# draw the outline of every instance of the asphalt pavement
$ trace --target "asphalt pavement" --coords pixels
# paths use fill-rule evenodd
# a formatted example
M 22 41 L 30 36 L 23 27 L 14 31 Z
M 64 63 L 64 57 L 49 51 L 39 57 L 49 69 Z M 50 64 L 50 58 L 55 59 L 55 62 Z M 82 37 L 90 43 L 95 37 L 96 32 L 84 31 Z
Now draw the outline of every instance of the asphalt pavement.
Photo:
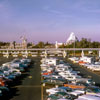
M 13 82 L 10 88 L 10 92 L 4 97 L 3 96 L 2 100 L 41 100 L 41 86 L 40 82 L 41 84 L 41 80 L 40 69 L 41 71 L 40 66 L 40 58 L 38 57 L 36 58 L 30 58 L 32 59 L 32 63 L 29 69 L 28 68 L 26 72 L 25 72 L 18 78 Z M 4 63 L 8 61 L 10 61 L 15 58 L 3 58 L 3 56 L 0 60 L 0 66 L 3 62 Z M 1 100 L 1 97 L 0 99 Z
M 22 84 L 14 87 L 17 88 L 18 92 L 16 94 L 11 100 L 41 100 L 41 87 L 40 83 L 41 79 L 40 74 L 40 58 L 34 58 L 31 60 L 35 63 L 32 63 L 31 68 L 27 71 L 29 72 L 25 73 L 25 77 L 26 76 L 22 81 Z
M 97 84 L 95 85 L 100 86 L 100 75 L 87 69 L 87 68 L 81 66 L 77 64 L 73 64 L 72 62 L 67 60 L 67 62 L 69 62 L 70 63 L 74 70 L 80 71 L 81 75 L 84 75 L 82 76 L 90 78 Z
M 16 82 L 13 82 L 13 86 L 10 89 L 9 95 L 2 99 L 3 100 L 41 100 L 41 75 L 40 62 L 40 58 L 38 57 L 34 58 L 32 58 L 32 63 L 30 67 L 27 71 L 28 72 L 23 73 L 17 80 L 14 81 Z M 97 82 L 95 83 L 100 86 L 100 75 L 98 75 L 84 68 L 79 66 L 80 65 L 76 65 L 72 63 L 71 62 L 72 67 L 76 70 L 79 70 L 81 73 L 82 74 L 85 76 L 92 76 L 90 77 L 94 80 L 93 81 Z M 0 60 L 0 64 L 4 63 L 5 62 L 10 61 L 14 58 L 8 58 L 10 59 L 5 58 L 1 58 Z M 64 58 L 63 60 L 65 60 Z

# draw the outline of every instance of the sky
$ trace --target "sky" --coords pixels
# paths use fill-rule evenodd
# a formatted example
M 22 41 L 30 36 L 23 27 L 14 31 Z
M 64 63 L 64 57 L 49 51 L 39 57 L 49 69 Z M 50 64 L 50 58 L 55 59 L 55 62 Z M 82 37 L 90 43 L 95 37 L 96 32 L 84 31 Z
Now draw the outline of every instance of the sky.
M 22 36 L 26 36 L 29 42 L 35 42 L 44 41 L 44 42 L 48 41 L 54 43 L 55 41 L 62 42 L 66 42 L 67 39 L 71 32 L 74 32 L 76 36 L 80 39 L 83 37 L 86 38 L 91 38 L 92 41 L 100 41 L 100 0 L 0 0 L 0 41 L 21 41 L 20 38 Z

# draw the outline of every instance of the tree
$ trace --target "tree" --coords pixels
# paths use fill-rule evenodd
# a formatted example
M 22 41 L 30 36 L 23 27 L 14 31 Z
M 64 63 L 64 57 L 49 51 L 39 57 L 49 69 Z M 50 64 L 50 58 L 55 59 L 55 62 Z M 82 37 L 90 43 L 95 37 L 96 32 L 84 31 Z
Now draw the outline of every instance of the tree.
M 16 45 L 16 41 L 13 41 L 14 49 Z
M 75 43 L 75 47 L 78 48 L 99 48 L 100 46 L 100 42 L 94 42 L 96 41 L 92 42 L 91 43 L 91 39 L 83 38 L 79 41 L 76 41 Z M 66 46 L 66 48 L 73 48 L 74 47 L 74 43 L 71 44 Z
M 39 48 L 44 48 L 45 47 L 45 43 L 41 41 L 35 46 Z
M 48 46 L 53 45 L 47 41 L 45 44 L 45 46 Z

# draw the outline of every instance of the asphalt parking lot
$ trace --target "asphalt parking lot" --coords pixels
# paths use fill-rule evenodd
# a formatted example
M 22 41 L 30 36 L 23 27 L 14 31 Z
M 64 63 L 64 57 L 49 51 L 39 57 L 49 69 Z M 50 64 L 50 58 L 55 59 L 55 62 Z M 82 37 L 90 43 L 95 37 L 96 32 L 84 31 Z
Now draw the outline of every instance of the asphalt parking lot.
M 10 88 L 10 90 L 9 95 L 8 95 L 5 97 L 4 97 L 1 99 L 0 100 L 41 100 L 41 96 L 42 98 L 41 93 L 42 93 L 41 90 L 41 74 L 40 63 L 40 59 L 42 58 L 36 57 L 34 58 L 30 58 L 32 59 L 32 63 L 29 69 L 24 73 L 16 80 L 15 80 Z M 81 67 L 78 65 L 72 63 L 68 61 L 70 63 L 71 63 L 72 66 L 74 70 L 79 70 L 81 73 L 82 74 L 85 76 L 90 76 L 93 80 L 94 81 L 96 82 L 96 85 L 100 86 L 100 75 L 94 73 L 88 70 L 83 67 Z M 10 61 L 13 59 L 15 58 L 8 58 L 10 59 L 5 58 L 1 57 L 3 58 L 0 57 L 0 66 L 3 63 Z M 48 87 L 43 87 L 43 92 L 44 90 L 43 94 L 44 100 L 45 100 L 46 95 L 45 90 Z M 60 58 L 61 59 L 67 62 L 66 59 Z
M 32 63 L 30 67 L 27 71 L 28 72 L 23 73 L 17 80 L 15 80 L 10 88 L 10 92 L 8 96 L 7 94 L 7 96 L 2 98 L 2 100 L 41 100 L 41 86 L 40 81 L 41 83 L 40 67 L 40 58 L 32 58 Z M 8 58 L 10 59 L 5 58 L 1 58 L 0 60 L 1 64 L 8 61 L 10 61 L 14 58 Z
M 80 71 L 81 75 L 84 77 L 92 78 L 92 79 L 96 84 L 96 85 L 100 87 L 100 74 L 92 72 L 83 67 L 79 66 L 78 64 L 74 64 L 70 61 L 67 59 L 67 60 L 61 57 L 58 57 L 58 59 L 61 59 L 67 63 L 68 63 L 72 66 L 73 70 Z M 44 100 L 46 100 L 47 94 L 46 93 L 46 89 L 50 88 L 54 88 L 51 86 L 47 86 L 45 87 L 44 88 L 44 94 L 43 92 L 44 96 Z
M 75 70 L 80 71 L 81 75 L 85 76 L 83 77 L 88 77 L 92 79 L 96 84 L 98 86 L 100 86 L 100 74 L 93 72 L 89 70 L 88 69 L 78 65 L 79 64 L 74 64 L 70 61 L 67 60 L 67 62 L 69 62 L 73 68 Z

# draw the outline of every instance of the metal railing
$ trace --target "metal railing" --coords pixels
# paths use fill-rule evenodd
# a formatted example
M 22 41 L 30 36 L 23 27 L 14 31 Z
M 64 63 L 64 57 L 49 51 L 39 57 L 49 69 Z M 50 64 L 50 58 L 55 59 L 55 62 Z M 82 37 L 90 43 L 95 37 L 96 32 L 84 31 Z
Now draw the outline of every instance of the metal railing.
M 61 50 L 59 51 L 64 50 L 69 51 L 70 50 L 74 51 L 75 50 L 76 51 L 81 50 L 85 50 L 89 51 L 90 49 L 90 51 L 95 50 L 100 50 L 100 48 L 56 48 L 58 49 L 54 48 L 34 48 L 30 49 L 0 49 L 0 51 L 27 51 L 25 50 L 30 51 L 44 51 L 44 50 L 48 51 Z

